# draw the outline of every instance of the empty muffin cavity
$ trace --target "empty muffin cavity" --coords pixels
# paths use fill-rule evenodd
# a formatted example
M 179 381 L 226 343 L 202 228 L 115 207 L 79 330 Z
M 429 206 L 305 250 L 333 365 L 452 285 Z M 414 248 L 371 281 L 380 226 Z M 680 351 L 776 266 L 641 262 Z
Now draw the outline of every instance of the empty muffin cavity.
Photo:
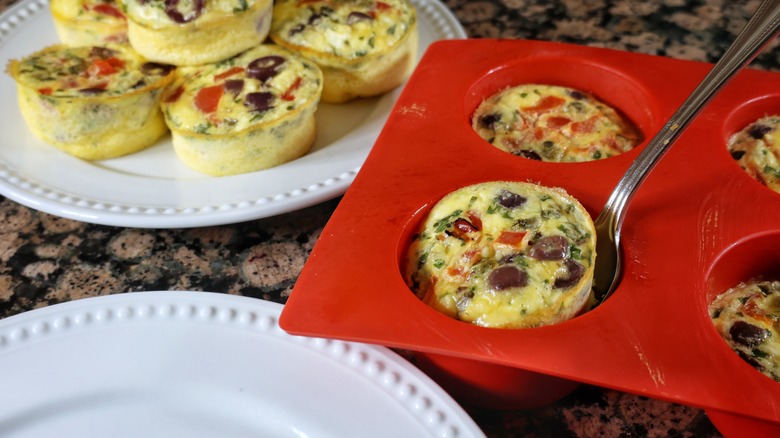
M 465 102 L 466 116 L 473 130 L 486 142 L 502 150 L 526 159 L 554 162 L 581 162 L 608 158 L 628 152 L 643 142 L 647 132 L 653 132 L 655 102 L 650 99 L 642 86 L 612 68 L 577 59 L 547 58 L 529 59 L 493 70 L 472 86 Z

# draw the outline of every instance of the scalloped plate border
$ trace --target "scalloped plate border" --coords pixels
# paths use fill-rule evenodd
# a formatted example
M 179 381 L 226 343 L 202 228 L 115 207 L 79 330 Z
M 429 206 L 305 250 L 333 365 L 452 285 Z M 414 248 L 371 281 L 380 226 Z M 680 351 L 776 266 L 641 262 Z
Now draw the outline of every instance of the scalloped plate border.
M 81 299 L 34 310 L 0 320 L 0 360 L 16 357 L 10 364 L 29 363 L 55 349 L 56 343 L 62 343 L 79 358 L 77 363 L 97 361 L 99 367 L 110 361 L 102 356 L 117 352 L 91 351 L 95 339 L 110 337 L 110 342 L 128 346 L 128 354 L 169 352 L 169 347 L 203 330 L 215 334 L 208 342 L 233 343 L 230 348 L 248 352 L 255 360 L 248 364 L 233 364 L 230 357 L 219 358 L 225 369 L 208 369 L 208 382 L 218 392 L 231 389 L 235 375 L 224 375 L 237 370 L 252 369 L 253 378 L 260 378 L 261 388 L 248 378 L 239 391 L 231 393 L 236 399 L 248 395 L 264 397 L 264 380 L 286 378 L 263 369 L 264 346 L 277 354 L 274 358 L 283 361 L 288 350 L 288 358 L 299 358 L 298 347 L 316 354 L 310 370 L 319 379 L 338 378 L 327 375 L 328 363 L 346 367 L 352 386 L 326 401 L 338 410 L 343 399 L 371 394 L 402 406 L 403 417 L 392 420 L 424 428 L 433 437 L 477 437 L 485 435 L 463 409 L 431 379 L 398 355 L 385 347 L 318 338 L 292 336 L 280 329 L 277 322 L 282 308 L 280 304 L 247 297 L 210 292 L 153 291 L 127 293 Z M 0 381 L 24 389 L 25 395 L 6 392 L 0 402 L 0 425 L 15 426 L 17 432 L 66 417 L 56 405 L 63 400 L 82 400 L 95 391 L 106 394 L 117 392 L 110 400 L 121 400 L 123 395 L 156 386 L 157 370 L 139 366 L 121 353 L 119 359 L 122 365 L 108 371 L 111 381 L 90 383 L 91 377 L 56 361 L 41 366 L 65 367 L 56 372 L 79 380 L 73 386 L 86 394 L 62 394 L 55 388 L 36 388 L 34 378 L 35 366 L 22 370 L 4 369 Z M 198 356 L 187 357 L 188 348 L 165 357 L 152 357 L 153 363 L 172 361 L 191 367 L 199 365 L 187 362 Z M 138 327 L 144 324 L 153 325 L 154 339 L 145 339 L 139 348 Z M 291 399 L 324 396 L 315 389 L 289 395 Z M 91 419 L 100 424 L 99 412 L 87 413 L 80 421 Z M 152 423 L 148 426 L 150 434 L 161 430 L 161 425 Z M 78 430 L 102 427 L 89 422 Z M 263 418 L 257 418 L 255 426 L 260 428 Z M 282 374 L 292 368 L 284 364 Z M 367 412 L 368 417 L 383 414 Z M 308 419 L 295 419 L 305 425 Z M 136 381 L 136 386 L 121 384 Z M 153 348 L 155 344 L 163 346 L 162 350 Z M 393 431 L 375 431 L 381 435 Z M 344 421 L 342 416 L 331 421 Z
M 177 163 L 172 152 L 157 145 L 147 151 L 102 163 L 89 163 L 78 160 L 38 141 L 24 128 L 18 127 L 23 123 L 15 102 L 15 86 L 12 79 L 3 74 L 0 83 L 6 102 L 0 109 L 2 137 L 0 141 L 0 194 L 36 210 L 71 219 L 104 225 L 151 228 L 173 228 L 222 225 L 267 217 L 307 207 L 343 194 L 354 179 L 375 141 L 400 92 L 396 90 L 382 97 L 349 104 L 358 107 L 324 107 L 325 116 L 336 113 L 317 127 L 326 130 L 339 115 L 359 115 L 364 118 L 357 125 L 329 134 L 329 144 L 316 144 L 311 153 L 290 163 L 268 170 L 229 177 L 213 178 L 198 174 Z M 0 64 L 57 42 L 48 8 L 48 0 L 23 0 L 0 14 Z M 438 0 L 411 0 L 418 11 L 421 36 L 419 57 L 431 42 L 440 39 L 466 38 L 465 31 L 451 11 Z M 172 161 L 172 169 L 153 170 L 160 174 L 143 174 L 145 167 L 162 166 L 160 158 Z M 32 41 L 19 34 L 31 30 L 31 26 L 43 31 L 42 41 Z

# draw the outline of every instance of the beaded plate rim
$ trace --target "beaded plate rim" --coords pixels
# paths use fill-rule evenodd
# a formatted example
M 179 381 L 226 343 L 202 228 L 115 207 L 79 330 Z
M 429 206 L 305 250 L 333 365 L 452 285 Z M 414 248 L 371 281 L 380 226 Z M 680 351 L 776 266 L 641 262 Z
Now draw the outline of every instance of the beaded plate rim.
M 347 368 L 356 379 L 367 379 L 367 384 L 379 389 L 384 396 L 402 405 L 404 410 L 429 432 L 432 437 L 457 437 L 484 436 L 479 428 L 462 408 L 442 389 L 427 376 L 396 353 L 386 347 L 320 338 L 289 335 L 279 327 L 278 320 L 283 306 L 277 303 L 241 296 L 211 292 L 189 291 L 147 291 L 92 297 L 58 304 L 18 314 L 0 321 L 0 359 L 9 354 L 25 354 L 25 348 L 45 349 L 62 337 L 69 337 L 77 342 L 89 337 L 100 335 L 99 330 L 123 328 L 129 331 L 111 330 L 114 336 L 133 332 L 132 326 L 156 323 L 162 328 L 172 324 L 176 326 L 174 331 L 188 330 L 186 325 L 213 326 L 216 331 L 226 329 L 224 335 L 228 335 L 233 330 L 240 330 L 252 335 L 252 348 L 262 348 L 264 342 L 285 342 L 285 348 L 301 348 L 316 353 L 319 361 L 337 363 Z M 160 330 L 160 336 L 165 337 L 166 330 Z

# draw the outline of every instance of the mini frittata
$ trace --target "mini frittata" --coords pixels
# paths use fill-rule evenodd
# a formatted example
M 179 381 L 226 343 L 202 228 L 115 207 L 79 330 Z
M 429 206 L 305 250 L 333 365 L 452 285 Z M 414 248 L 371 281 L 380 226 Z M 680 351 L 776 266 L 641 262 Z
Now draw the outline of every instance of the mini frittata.
M 128 19 L 128 33 L 130 44 L 140 53 L 151 60 L 180 66 L 208 64 L 226 59 L 260 44 L 265 40 L 270 30 L 273 4 L 273 0 L 123 0 L 125 13 Z
M 315 61 L 323 70 L 325 81 L 322 101 L 336 103 L 345 102 L 355 98 L 380 95 L 397 87 L 409 76 L 415 65 L 418 42 L 417 18 L 415 8 L 406 0 L 276 0 L 274 7 L 271 37 L 274 42 Z
M 482 183 L 462 188 L 448 194 L 433 207 L 410 245 L 406 259 L 405 278 L 408 285 L 425 303 L 448 316 L 485 327 L 520 328 L 548 325 L 569 319 L 582 310 L 590 297 L 595 257 L 595 229 L 590 216 L 580 203 L 561 189 L 545 187 L 530 183 L 498 181 Z
M 193 169 L 215 176 L 239 174 L 272 167 L 302 156 L 308 151 L 315 138 L 315 113 L 322 91 L 322 74 L 316 64 L 281 47 L 266 43 L 225 61 L 205 66 L 180 68 L 178 77 L 163 100 L 162 105 L 166 120 L 171 130 L 174 149 L 181 160 Z
M 174 66 L 149 62 L 126 46 L 95 46 L 73 47 L 53 45 L 20 60 L 9 61 L 6 71 L 16 80 L 19 106 L 30 129 L 44 141 L 70 154 L 86 160 L 98 160 L 116 157 L 138 151 L 152 145 L 168 132 L 159 105 L 164 88 L 173 80 Z
M 739 166 L 743 168 L 749 175 L 775 192 L 780 192 L 780 115 L 773 115 L 764 117 L 752 123 L 731 137 L 728 142 L 728 150 Z
M 56 30 L 61 42 L 67 45 L 76 46 L 102 45 L 109 43 L 124 43 L 128 42 L 126 17 L 115 0 L 50 0 L 50 7 Z
M 608 158 L 629 151 L 640 143 L 641 136 L 638 130 L 614 109 L 588 94 L 578 90 L 560 86 L 533 84 L 527 84 L 507 88 L 483 101 L 472 116 L 472 126 L 478 135 L 499 149 L 529 159 L 553 162 L 582 162 Z
M 776 381 L 780 381 L 780 281 L 767 281 L 756 280 L 742 283 L 718 296 L 709 306 L 709 312 L 716 329 L 731 348 L 743 359 L 758 370 Z

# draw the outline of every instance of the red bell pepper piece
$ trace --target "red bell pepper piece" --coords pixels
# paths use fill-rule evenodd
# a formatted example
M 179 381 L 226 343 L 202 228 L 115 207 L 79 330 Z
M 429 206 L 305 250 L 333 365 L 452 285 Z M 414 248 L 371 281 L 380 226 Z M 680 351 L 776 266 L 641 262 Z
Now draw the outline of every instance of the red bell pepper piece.
M 223 89 L 222 85 L 216 85 L 214 86 L 206 87 L 199 90 L 194 99 L 195 106 L 201 111 L 208 114 L 216 111 L 219 105 L 219 101 L 223 94 Z

